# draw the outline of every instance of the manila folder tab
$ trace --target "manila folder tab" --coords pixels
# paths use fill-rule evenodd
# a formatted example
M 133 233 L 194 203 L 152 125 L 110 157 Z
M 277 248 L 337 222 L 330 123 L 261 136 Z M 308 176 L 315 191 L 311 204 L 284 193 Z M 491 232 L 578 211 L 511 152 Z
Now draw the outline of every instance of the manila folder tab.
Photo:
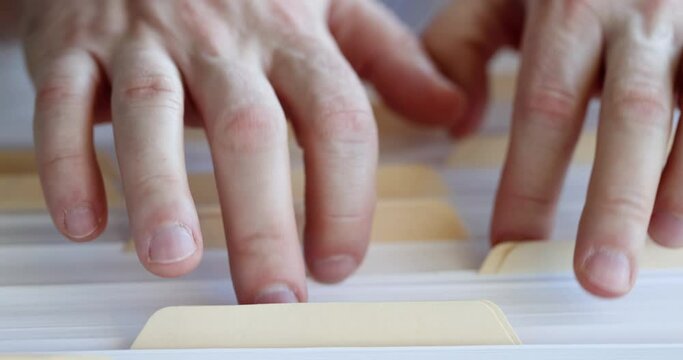
M 480 274 L 510 274 L 533 273 L 553 273 L 572 272 L 575 241 L 527 241 L 525 242 L 507 242 L 499 244 L 490 251 L 479 271 Z M 683 269 L 683 249 L 668 249 L 648 240 L 639 257 L 639 264 L 641 269 Z
M 418 346 L 489 345 L 512 345 L 521 343 L 502 312 L 496 305 L 488 301 L 453 301 L 449 302 L 338 303 L 326 303 L 172 307 L 161 309 L 151 317 L 133 344 L 131 349 L 196 349 L 219 348 L 292 348 L 315 347 L 385 347 Z
M 574 246 L 574 241 L 523 241 L 521 242 L 507 242 L 501 243 L 492 248 L 480 268 L 479 274 L 504 274 L 527 273 L 558 273 L 571 271 Z

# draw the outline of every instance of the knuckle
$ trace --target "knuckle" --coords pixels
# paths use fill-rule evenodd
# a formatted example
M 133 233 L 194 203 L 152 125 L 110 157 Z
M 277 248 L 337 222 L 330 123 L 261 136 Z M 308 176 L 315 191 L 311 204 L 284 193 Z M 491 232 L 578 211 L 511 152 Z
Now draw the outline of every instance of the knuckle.
M 623 217 L 642 223 L 648 223 L 651 213 L 651 207 L 649 204 L 653 202 L 641 191 L 630 190 L 632 191 L 611 191 L 604 196 L 598 205 L 599 209 L 609 213 L 615 216 Z
M 287 131 L 285 127 L 285 122 L 281 115 L 273 109 L 265 107 L 248 107 L 243 109 L 229 113 L 217 119 L 212 127 L 210 134 L 214 141 L 219 145 L 221 149 L 231 152 L 244 153 L 261 152 L 276 149 L 274 148 L 282 147 L 286 140 Z
M 322 107 L 319 117 L 315 123 L 316 136 L 322 141 L 333 145 L 337 144 L 344 145 L 348 144 L 363 145 L 373 144 L 376 141 L 377 131 L 373 115 L 369 109 L 365 109 L 357 106 L 345 106 L 343 101 L 331 101 Z
M 316 137 L 313 141 L 318 145 L 316 150 L 320 151 L 322 157 L 329 157 L 335 159 L 344 159 L 355 163 L 367 161 L 368 155 L 377 146 L 377 136 L 374 122 L 369 121 L 370 116 L 367 112 L 359 110 L 347 110 L 333 113 L 319 120 L 315 125 L 314 136 Z
M 58 51 L 48 51 L 40 55 L 32 56 L 27 54 L 27 61 L 36 85 L 36 103 L 39 107 L 43 105 L 50 106 L 67 104 L 67 105 L 87 102 L 94 96 L 95 88 L 100 84 L 101 78 L 99 71 L 90 57 L 81 51 L 67 49 Z
M 40 84 L 36 90 L 36 106 L 47 106 L 86 101 L 88 96 L 88 88 L 77 77 L 66 75 L 64 76 L 51 76 Z
M 543 81 L 541 85 L 535 86 L 531 88 L 521 104 L 522 110 L 525 115 L 524 118 L 536 121 L 546 125 L 552 128 L 566 129 L 567 125 L 573 123 L 577 116 L 577 112 L 579 99 L 575 92 L 571 91 L 565 86 L 557 84 L 557 81 Z
M 171 189 L 169 188 L 179 189 L 183 187 L 184 181 L 182 178 L 174 174 L 156 173 L 151 174 L 146 174 L 134 180 L 132 184 L 135 193 L 142 197 L 148 197 L 161 191 L 165 193 L 165 189 Z
M 319 70 L 323 72 L 330 72 L 341 75 L 342 72 L 351 70 L 343 59 L 334 49 L 333 44 L 323 39 L 303 34 L 304 35 L 297 35 L 300 51 L 309 59 L 305 62 L 312 64 L 312 70 Z
M 127 103 L 132 104 L 141 103 L 167 107 L 178 109 L 182 108 L 183 100 L 183 94 L 182 87 L 176 79 L 168 75 L 160 74 L 148 74 L 146 75 L 139 75 L 131 76 L 122 80 L 119 87 L 119 95 L 121 99 Z
M 350 224 L 354 225 L 368 222 L 372 214 L 369 211 L 361 209 L 345 210 L 331 210 L 323 213 L 322 218 L 326 223 L 333 224 Z
M 330 74 L 339 75 L 339 80 L 345 80 L 341 73 L 349 71 L 346 64 L 335 51 L 329 42 L 312 35 L 296 33 L 289 35 L 288 39 L 282 45 L 278 47 L 274 53 L 275 58 L 277 62 L 287 63 L 292 64 L 296 70 L 317 74 L 329 76 Z
M 632 85 L 617 86 L 614 91 L 608 99 L 608 105 L 614 110 L 621 121 L 633 121 L 646 125 L 659 127 L 666 124 L 672 115 L 672 110 L 667 100 L 671 96 L 668 96 L 662 91 L 653 86 L 632 84 Z
M 303 34 L 310 32 L 311 24 L 307 8 L 306 4 L 299 2 L 287 1 L 285 2 L 277 1 L 267 3 L 269 17 L 268 22 L 272 24 L 280 31 L 292 34 Z
M 53 169 L 62 169 L 73 168 L 73 165 L 84 166 L 88 164 L 90 160 L 88 155 L 79 151 L 67 150 L 57 151 L 50 152 L 50 154 L 40 159 L 40 167 L 47 172 Z
M 235 234 L 228 234 L 229 244 L 229 251 L 236 256 L 250 258 L 261 258 L 265 255 L 271 254 L 278 257 L 282 252 L 278 250 L 285 248 L 290 240 L 283 226 L 279 225 L 265 226 L 262 230 L 243 235 Z
M 520 188 L 510 189 L 505 193 L 510 203 L 519 204 L 520 208 L 530 209 L 534 213 L 546 213 L 551 211 L 555 206 L 555 199 L 551 196 L 545 196 L 539 192 L 535 192 Z

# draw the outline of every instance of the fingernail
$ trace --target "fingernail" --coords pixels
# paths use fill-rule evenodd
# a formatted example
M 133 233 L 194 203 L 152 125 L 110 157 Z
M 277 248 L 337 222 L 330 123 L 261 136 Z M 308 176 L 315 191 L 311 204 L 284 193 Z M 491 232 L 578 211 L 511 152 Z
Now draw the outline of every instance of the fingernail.
M 264 289 L 255 297 L 254 302 L 257 304 L 264 304 L 287 303 L 298 303 L 299 301 L 296 295 L 287 285 L 281 284 L 277 284 L 268 287 Z
M 85 238 L 93 234 L 97 229 L 99 224 L 99 220 L 94 210 L 89 206 L 77 206 L 66 211 L 64 221 L 67 234 L 74 239 L 78 239 Z
M 665 244 L 675 246 L 683 245 L 683 219 L 669 212 L 660 211 L 653 214 L 651 222 L 650 231 L 653 238 L 659 242 Z
M 326 282 L 338 282 L 344 279 L 357 269 L 358 264 L 354 257 L 347 255 L 336 255 L 315 262 L 312 270 L 317 278 Z
M 152 237 L 149 244 L 149 262 L 160 264 L 167 264 L 179 262 L 193 255 L 196 251 L 197 247 L 193 237 L 189 229 L 183 225 L 179 224 L 166 224 L 157 228 Z
M 629 257 L 623 252 L 615 249 L 605 248 L 598 248 L 591 253 L 586 259 L 583 265 L 583 270 L 588 280 L 597 287 L 615 294 L 622 294 L 628 292 L 631 287 L 631 263 Z

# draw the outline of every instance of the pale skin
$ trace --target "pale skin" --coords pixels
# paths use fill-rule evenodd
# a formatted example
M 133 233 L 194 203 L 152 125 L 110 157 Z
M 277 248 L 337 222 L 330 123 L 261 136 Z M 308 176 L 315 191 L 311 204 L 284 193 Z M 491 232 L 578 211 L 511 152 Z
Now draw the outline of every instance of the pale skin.
M 178 276 L 193 270 L 202 256 L 202 237 L 186 178 L 182 148 L 182 124 L 203 125 L 210 141 L 228 241 L 233 282 L 240 303 L 306 301 L 305 264 L 317 280 L 336 283 L 352 273 L 364 257 L 374 205 L 374 177 L 377 155 L 377 136 L 372 114 L 358 77 L 373 83 L 388 104 L 407 117 L 429 124 L 447 126 L 456 137 L 472 133 L 480 123 L 486 100 L 486 63 L 499 47 L 521 45 L 522 65 L 512 125 L 512 139 L 498 194 L 492 224 L 492 241 L 546 239 L 550 234 L 559 191 L 591 96 L 600 92 L 603 101 L 596 159 L 577 244 L 574 264 L 578 280 L 590 292 L 608 298 L 629 292 L 636 278 L 638 253 L 648 233 L 666 247 L 683 244 L 683 196 L 676 186 L 683 177 L 683 140 L 675 141 L 671 155 L 666 154 L 679 72 L 683 1 L 650 0 L 462 0 L 444 9 L 424 34 L 424 45 L 444 75 L 438 72 L 413 36 L 373 1 L 352 0 L 268 1 L 231 0 L 149 1 L 36 0 L 23 2 L 24 40 L 29 68 L 37 89 L 35 133 L 37 151 L 46 199 L 57 229 L 74 241 L 94 240 L 106 226 L 106 208 L 100 174 L 93 154 L 92 125 L 101 121 L 112 121 L 132 233 L 140 260 L 149 271 L 162 276 Z M 299 250 L 290 191 L 285 119 L 291 119 L 305 154 L 307 180 L 305 252 Z
M 424 35 L 426 47 L 445 74 L 466 91 L 469 105 L 460 121 L 445 124 L 455 135 L 464 135 L 475 130 L 481 121 L 481 113 L 486 100 L 486 63 L 498 49 L 505 46 L 519 47 L 522 61 L 512 122 L 511 141 L 497 195 L 491 229 L 493 242 L 545 239 L 550 236 L 559 193 L 575 145 L 580 132 L 589 98 L 597 93 L 602 97 L 596 156 L 585 205 L 579 227 L 574 260 L 575 273 L 582 286 L 590 292 L 603 297 L 618 297 L 630 291 L 637 275 L 638 255 L 648 235 L 661 245 L 675 247 L 683 245 L 683 152 L 683 129 L 672 134 L 673 109 L 681 106 L 677 91 L 681 73 L 681 48 L 683 44 L 683 0 L 486 0 L 454 2 L 435 19 Z M 668 141 L 674 136 L 672 152 L 667 155 Z
M 151 272 L 164 277 L 181 276 L 196 267 L 202 257 L 202 236 L 196 211 L 188 186 L 183 155 L 183 124 L 204 126 L 210 144 L 227 238 L 233 284 L 240 303 L 306 302 L 305 267 L 321 282 L 339 282 L 352 273 L 362 261 L 368 243 L 375 198 L 374 180 L 377 157 L 377 134 L 373 116 L 359 76 L 374 84 L 389 105 L 404 115 L 434 123 L 452 122 L 462 109 L 463 93 L 436 70 L 416 38 L 385 9 L 372 1 L 354 0 L 177 0 L 173 1 L 131 0 L 28 0 L 21 1 L 24 42 L 28 67 L 36 88 L 35 142 L 45 198 L 56 227 L 72 241 L 88 241 L 97 238 L 106 226 L 107 212 L 101 176 L 93 151 L 92 127 L 95 123 L 111 120 L 132 234 L 140 261 Z M 307 181 L 304 253 L 300 250 L 291 198 L 286 118 L 292 121 L 299 142 L 304 149 Z

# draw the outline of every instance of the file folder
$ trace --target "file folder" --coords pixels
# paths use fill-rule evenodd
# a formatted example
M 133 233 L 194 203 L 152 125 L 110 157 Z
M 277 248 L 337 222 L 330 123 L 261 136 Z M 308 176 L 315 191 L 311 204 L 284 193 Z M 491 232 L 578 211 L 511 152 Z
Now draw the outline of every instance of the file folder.
M 575 241 L 522 241 L 520 242 L 506 242 L 496 245 L 489 253 L 480 269 L 480 274 L 549 274 L 565 272 L 572 272 Z M 662 247 L 652 241 L 648 241 L 639 257 L 639 269 L 683 269 L 683 249 L 670 249 Z
M 493 303 L 486 301 L 460 302 L 353 303 L 278 304 L 264 305 L 185 307 L 171 307 L 160 310 L 151 317 L 133 344 L 132 349 L 262 348 L 319 347 L 366 347 L 476 345 L 514 345 L 520 342 L 501 310 Z

